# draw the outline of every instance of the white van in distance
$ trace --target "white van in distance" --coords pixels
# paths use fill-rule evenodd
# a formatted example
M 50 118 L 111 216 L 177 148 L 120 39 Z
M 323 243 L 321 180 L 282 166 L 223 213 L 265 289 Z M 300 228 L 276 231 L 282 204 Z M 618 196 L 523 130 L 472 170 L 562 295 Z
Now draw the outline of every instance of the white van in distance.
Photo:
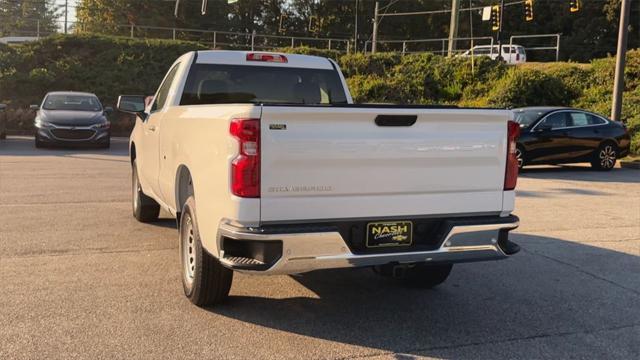
M 466 51 L 459 56 L 464 57 L 470 57 L 487 56 L 494 60 L 498 59 L 500 55 L 504 62 L 511 65 L 515 64 L 526 63 L 526 52 L 524 47 L 520 45 L 502 45 L 502 54 L 499 54 L 498 47 L 497 45 L 481 45 L 479 46 L 475 46 L 471 49 Z

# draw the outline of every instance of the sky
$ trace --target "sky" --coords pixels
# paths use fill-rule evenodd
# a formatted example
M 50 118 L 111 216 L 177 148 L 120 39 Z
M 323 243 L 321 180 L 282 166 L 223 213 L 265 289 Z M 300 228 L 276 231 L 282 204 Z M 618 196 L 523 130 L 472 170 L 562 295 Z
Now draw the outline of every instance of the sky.
M 75 8 L 80 0 L 67 0 L 68 4 L 68 22 L 69 26 L 73 25 L 76 19 L 76 15 Z M 60 13 L 59 22 L 59 27 L 62 31 L 64 28 L 64 8 L 65 0 L 55 0 L 55 4 L 62 6 Z

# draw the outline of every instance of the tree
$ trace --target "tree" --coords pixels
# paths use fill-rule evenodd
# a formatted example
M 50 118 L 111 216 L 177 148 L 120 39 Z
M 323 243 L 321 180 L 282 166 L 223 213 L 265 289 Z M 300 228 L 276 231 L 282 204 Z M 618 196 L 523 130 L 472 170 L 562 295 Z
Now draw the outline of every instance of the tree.
M 39 33 L 43 35 L 55 32 L 58 28 L 57 19 L 59 12 L 59 6 L 56 5 L 54 0 L 4 0 L 0 2 L 0 33 L 4 35 L 23 36 L 35 36 Z

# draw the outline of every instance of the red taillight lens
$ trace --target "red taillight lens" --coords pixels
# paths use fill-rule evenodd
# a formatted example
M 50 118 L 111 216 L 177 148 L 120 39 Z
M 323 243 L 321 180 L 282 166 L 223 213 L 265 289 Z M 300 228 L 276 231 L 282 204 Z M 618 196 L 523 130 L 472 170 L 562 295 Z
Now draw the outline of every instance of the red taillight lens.
M 249 61 L 275 62 L 282 63 L 287 63 L 288 59 L 283 55 L 278 54 L 260 53 L 248 53 L 246 56 L 246 60 Z
M 518 171 L 518 163 L 516 155 L 517 144 L 517 140 L 520 134 L 520 125 L 513 121 L 508 121 L 507 148 L 507 156 L 505 176 L 504 186 L 504 190 L 511 190 L 515 189 L 517 183 Z
M 233 119 L 230 125 L 230 134 L 239 141 L 239 155 L 232 161 L 231 168 L 231 190 L 234 195 L 247 198 L 255 198 L 260 197 L 260 126 L 259 119 Z

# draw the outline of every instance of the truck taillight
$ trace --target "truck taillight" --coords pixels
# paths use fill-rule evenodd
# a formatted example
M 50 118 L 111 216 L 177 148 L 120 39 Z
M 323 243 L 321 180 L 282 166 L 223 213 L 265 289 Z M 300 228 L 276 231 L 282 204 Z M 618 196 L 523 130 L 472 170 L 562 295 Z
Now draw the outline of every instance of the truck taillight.
M 520 134 L 520 125 L 514 121 L 508 121 L 507 128 L 508 126 L 507 139 L 507 156 L 504 186 L 504 190 L 513 190 L 516 186 L 518 174 L 518 163 L 516 154 L 517 146 L 517 140 Z
M 256 198 L 260 197 L 260 123 L 259 119 L 233 119 L 230 124 L 230 133 L 234 138 L 238 140 L 239 148 L 238 156 L 232 161 L 231 168 L 231 190 L 234 195 L 247 198 Z

